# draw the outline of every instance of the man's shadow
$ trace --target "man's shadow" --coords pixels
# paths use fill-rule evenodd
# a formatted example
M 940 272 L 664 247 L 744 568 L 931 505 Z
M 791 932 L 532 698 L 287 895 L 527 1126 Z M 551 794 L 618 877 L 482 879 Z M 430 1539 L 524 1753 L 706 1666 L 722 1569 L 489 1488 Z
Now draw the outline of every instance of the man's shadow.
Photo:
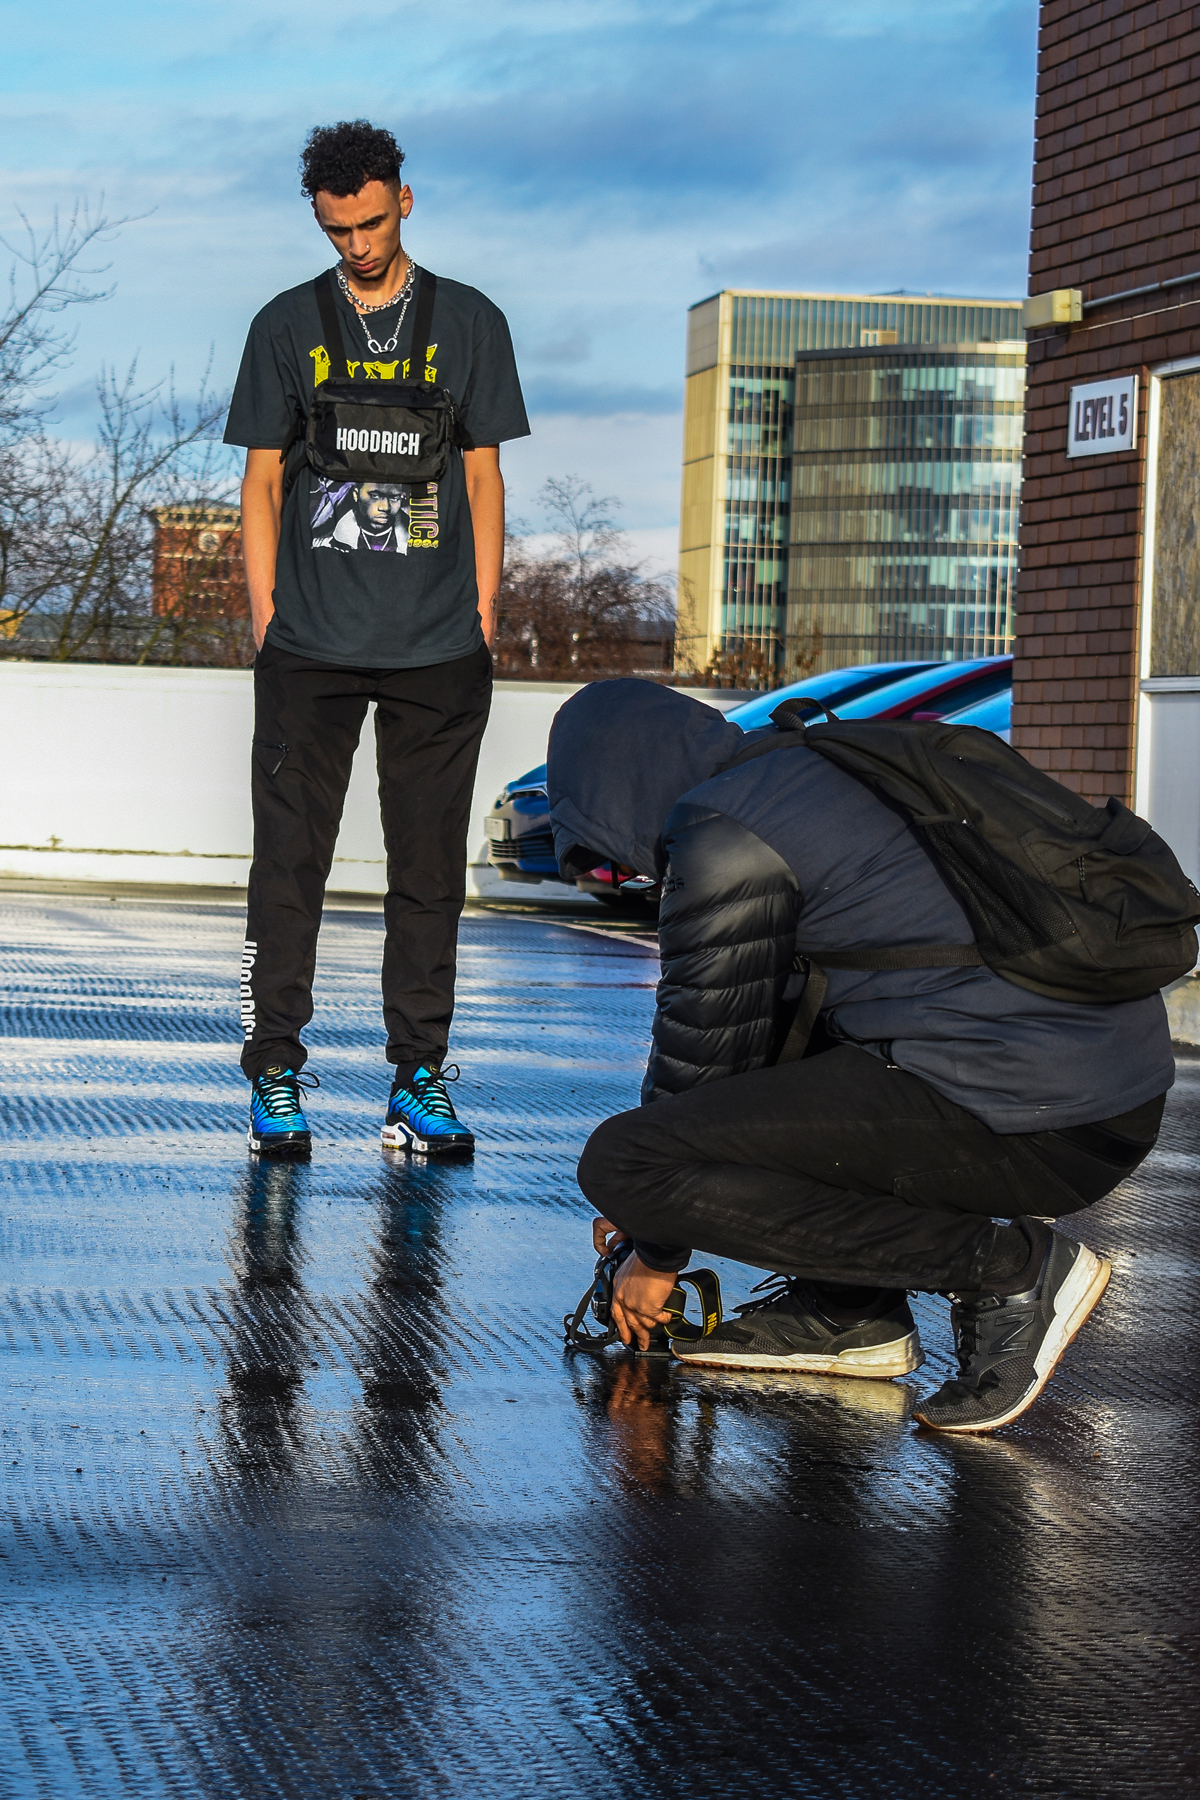
M 304 1447 L 304 1391 L 323 1366 L 322 1346 L 331 1329 L 344 1343 L 361 1383 L 361 1400 L 342 1418 L 341 1427 L 363 1484 L 367 1489 L 406 1487 L 423 1481 L 439 1465 L 438 1429 L 447 1364 L 441 1204 L 444 1170 L 404 1159 L 384 1168 L 374 1189 L 375 1234 L 366 1289 L 340 1299 L 328 1322 L 321 1301 L 306 1292 L 302 1269 L 307 1259 L 299 1221 L 310 1190 L 311 1172 L 306 1166 L 263 1159 L 252 1163 L 238 1181 L 224 1348 L 228 1388 L 221 1410 L 225 1463 L 243 1489 L 259 1480 L 271 1488 L 296 1472 Z

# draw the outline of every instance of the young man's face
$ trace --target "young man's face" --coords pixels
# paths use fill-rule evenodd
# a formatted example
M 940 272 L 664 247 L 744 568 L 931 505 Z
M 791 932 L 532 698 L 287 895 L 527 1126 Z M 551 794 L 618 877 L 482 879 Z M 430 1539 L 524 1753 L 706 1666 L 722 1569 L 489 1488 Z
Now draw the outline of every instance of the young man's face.
M 314 214 L 320 226 L 343 259 L 350 273 L 366 283 L 378 280 L 396 260 L 400 249 L 401 220 L 409 215 L 413 201 L 412 190 L 395 182 L 369 181 L 353 196 L 338 197 L 319 190 L 312 202 Z

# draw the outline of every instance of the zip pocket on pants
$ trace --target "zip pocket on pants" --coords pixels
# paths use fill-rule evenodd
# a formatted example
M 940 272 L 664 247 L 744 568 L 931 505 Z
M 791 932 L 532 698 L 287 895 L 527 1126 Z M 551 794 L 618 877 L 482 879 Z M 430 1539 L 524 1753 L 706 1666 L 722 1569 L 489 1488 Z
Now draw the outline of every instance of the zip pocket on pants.
M 254 738 L 253 743 L 253 753 L 258 759 L 260 764 L 270 776 L 277 774 L 288 754 L 288 744 L 281 742 L 274 742 Z

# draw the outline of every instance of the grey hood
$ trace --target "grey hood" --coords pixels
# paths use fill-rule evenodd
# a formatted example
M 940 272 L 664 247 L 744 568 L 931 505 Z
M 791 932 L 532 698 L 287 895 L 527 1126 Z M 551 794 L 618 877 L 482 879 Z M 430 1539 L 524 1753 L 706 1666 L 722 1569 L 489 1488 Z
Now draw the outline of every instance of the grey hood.
M 552 724 L 547 759 L 547 784 L 556 855 L 563 874 L 570 879 L 605 860 L 622 864 L 659 879 L 666 867 L 661 839 L 664 822 L 681 796 L 723 769 L 746 742 L 745 734 L 710 706 L 647 680 L 619 679 L 591 683 L 561 707 Z

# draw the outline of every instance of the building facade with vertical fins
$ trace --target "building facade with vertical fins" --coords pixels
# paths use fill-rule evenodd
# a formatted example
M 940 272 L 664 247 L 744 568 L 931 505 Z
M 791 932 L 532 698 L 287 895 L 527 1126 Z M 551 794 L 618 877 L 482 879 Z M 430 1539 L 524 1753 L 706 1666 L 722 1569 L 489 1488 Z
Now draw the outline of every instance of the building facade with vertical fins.
M 1024 350 L 1018 302 L 907 296 L 842 296 L 724 291 L 690 309 L 688 323 L 676 666 L 700 670 L 719 658 L 752 652 L 774 679 L 787 679 L 794 667 L 823 668 L 896 656 L 981 654 L 1006 648 L 1011 637 L 1021 448 Z

